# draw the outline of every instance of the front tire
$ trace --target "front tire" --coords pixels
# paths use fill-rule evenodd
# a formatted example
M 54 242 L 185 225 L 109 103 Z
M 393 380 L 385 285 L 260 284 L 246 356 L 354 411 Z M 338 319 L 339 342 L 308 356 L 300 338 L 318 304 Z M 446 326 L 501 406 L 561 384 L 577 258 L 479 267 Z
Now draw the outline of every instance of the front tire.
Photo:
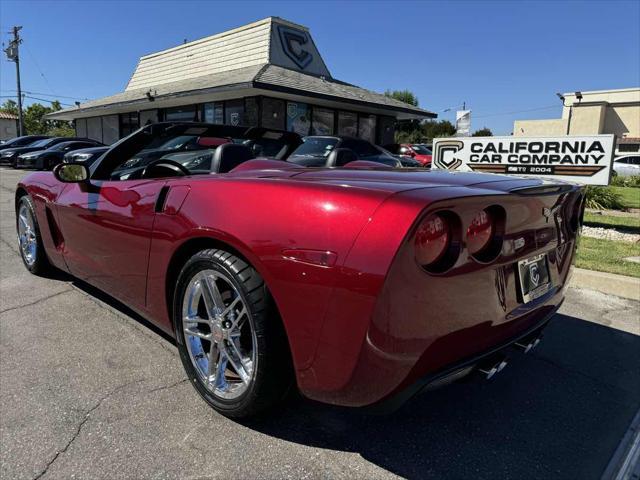
M 28 195 L 24 195 L 18 201 L 16 212 L 16 224 L 19 246 L 21 257 L 26 268 L 33 274 L 42 276 L 48 274 L 52 269 L 45 252 L 33 202 Z
M 199 394 L 216 410 L 226 416 L 238 418 L 251 416 L 271 408 L 283 401 L 292 384 L 293 377 L 287 338 L 263 280 L 256 270 L 243 260 L 228 252 L 216 249 L 207 249 L 199 252 L 188 260 L 179 275 L 174 296 L 174 321 L 178 348 L 186 373 Z

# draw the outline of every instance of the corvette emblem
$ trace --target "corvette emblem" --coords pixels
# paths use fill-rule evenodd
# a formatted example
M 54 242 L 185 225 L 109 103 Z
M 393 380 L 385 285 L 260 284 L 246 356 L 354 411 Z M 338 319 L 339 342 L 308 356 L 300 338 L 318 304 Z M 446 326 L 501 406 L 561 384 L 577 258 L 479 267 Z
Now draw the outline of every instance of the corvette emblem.
M 542 208 L 542 213 L 545 218 L 546 222 L 548 223 L 550 217 L 556 213 L 560 207 L 562 205 L 558 204 L 550 208 L 546 207 Z

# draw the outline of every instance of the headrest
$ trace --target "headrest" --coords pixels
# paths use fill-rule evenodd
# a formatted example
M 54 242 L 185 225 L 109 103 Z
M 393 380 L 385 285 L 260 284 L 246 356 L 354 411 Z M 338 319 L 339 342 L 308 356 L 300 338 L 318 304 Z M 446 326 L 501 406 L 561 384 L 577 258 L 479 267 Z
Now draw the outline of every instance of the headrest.
M 329 155 L 326 162 L 326 167 L 340 167 L 350 162 L 357 161 L 358 159 L 357 155 L 352 150 L 345 148 L 339 148 L 333 150 Z
M 254 156 L 250 149 L 246 146 L 241 144 L 227 143 L 217 147 L 214 153 L 211 165 L 211 173 L 226 173 L 228 172 L 240 164 L 246 161 L 254 158 Z

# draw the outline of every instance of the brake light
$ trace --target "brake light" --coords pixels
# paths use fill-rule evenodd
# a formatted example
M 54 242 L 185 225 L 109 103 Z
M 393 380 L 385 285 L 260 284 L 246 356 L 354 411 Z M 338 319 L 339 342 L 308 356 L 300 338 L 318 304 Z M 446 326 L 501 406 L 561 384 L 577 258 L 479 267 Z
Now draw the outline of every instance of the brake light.
M 415 237 L 415 253 L 418 263 L 423 266 L 427 266 L 436 262 L 442 258 L 447 251 L 451 238 L 451 229 L 446 220 L 440 215 L 436 213 L 429 216 L 421 222 Z
M 473 218 L 467 230 L 467 247 L 471 255 L 480 252 L 488 246 L 494 234 L 494 220 L 491 214 L 486 210 L 481 210 Z

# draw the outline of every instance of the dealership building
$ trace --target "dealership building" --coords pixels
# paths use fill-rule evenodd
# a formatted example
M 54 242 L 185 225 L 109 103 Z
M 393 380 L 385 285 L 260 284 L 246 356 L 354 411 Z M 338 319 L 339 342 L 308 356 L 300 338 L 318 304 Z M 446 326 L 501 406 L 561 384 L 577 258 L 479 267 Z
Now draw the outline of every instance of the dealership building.
M 640 87 L 623 89 L 590 91 L 567 93 L 560 95 L 563 105 L 562 117 L 558 119 L 534 120 L 518 120 L 514 122 L 514 136 L 546 136 L 612 134 L 616 134 L 616 155 L 620 155 L 640 152 Z
M 333 78 L 321 56 L 307 28 L 276 17 L 270 17 L 241 27 L 141 57 L 135 70 L 123 92 L 49 114 L 48 119 L 73 121 L 78 135 L 110 144 L 147 124 L 162 121 L 200 121 L 218 124 L 257 126 L 293 131 L 303 135 L 326 135 L 335 134 L 359 137 L 380 144 L 392 143 L 397 120 L 436 118 L 434 113 Z

